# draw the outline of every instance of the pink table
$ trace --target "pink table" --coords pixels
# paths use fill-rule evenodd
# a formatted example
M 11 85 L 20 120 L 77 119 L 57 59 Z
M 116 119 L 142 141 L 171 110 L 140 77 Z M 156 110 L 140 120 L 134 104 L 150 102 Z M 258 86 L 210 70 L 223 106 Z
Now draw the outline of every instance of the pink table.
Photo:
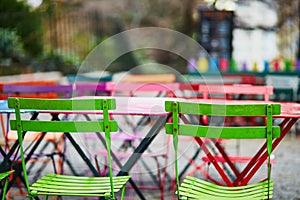
M 116 99 L 116 110 L 109 111 L 111 115 L 126 115 L 149 116 L 156 116 L 155 122 L 144 138 L 141 141 L 130 157 L 124 165 L 120 162 L 117 156 L 112 152 L 111 154 L 114 160 L 120 169 L 119 173 L 116 175 L 123 175 L 128 174 L 136 163 L 141 157 L 142 155 L 165 125 L 166 122 L 170 116 L 169 112 L 165 112 L 164 105 L 164 101 L 174 99 L 172 98 L 160 98 L 152 97 L 154 98 L 144 97 L 111 97 Z M 97 170 L 92 165 L 88 158 L 75 141 L 70 134 L 65 134 L 71 143 L 75 148 L 79 154 L 86 163 L 93 173 L 97 176 L 98 174 Z M 53 114 L 71 114 L 69 113 L 77 114 L 81 114 L 85 116 L 87 120 L 90 120 L 89 114 L 95 114 L 98 112 L 75 112 L 53 111 Z M 129 181 L 135 191 L 140 198 L 141 199 L 146 199 L 132 179 L 129 180 Z M 101 142 L 105 145 L 105 140 L 100 133 L 96 133 Z M 96 96 L 94 97 L 88 97 L 91 98 L 109 98 Z M 88 98 L 86 97 L 77 97 L 80 98 Z M 41 113 L 44 111 L 37 111 Z
M 175 98 L 136 97 L 135 97 L 116 97 L 117 109 L 110 114 L 117 115 L 137 115 L 160 116 L 164 118 L 163 123 L 167 119 L 168 114 L 164 110 L 164 103 L 166 100 L 189 101 L 194 101 L 206 103 L 235 104 L 254 104 L 277 103 L 279 102 L 263 101 L 244 101 L 234 100 L 206 99 L 190 100 Z M 291 128 L 300 117 L 300 104 L 296 103 L 281 103 L 281 114 L 275 117 L 284 119 L 280 125 L 281 129 L 281 137 L 273 140 L 273 149 L 275 149 L 285 136 Z M 236 180 L 232 183 L 228 182 L 229 185 L 246 185 L 256 172 L 262 165 L 267 158 L 267 151 L 263 145 L 257 153 L 249 163 L 247 167 L 245 167 L 243 171 L 239 172 L 235 168 L 234 170 L 237 176 Z M 141 144 L 143 151 L 141 152 L 139 148 L 135 153 L 140 154 L 150 145 L 151 141 L 146 141 L 146 139 L 141 142 Z M 149 131 L 147 137 L 151 138 L 155 136 L 158 132 Z M 130 161 L 131 164 L 127 166 L 125 171 L 129 171 L 135 162 Z M 223 156 L 228 159 L 229 165 L 234 166 L 224 151 Z M 159 124 L 159 130 L 164 124 L 164 123 Z M 196 140 L 197 142 L 202 144 L 197 138 Z M 139 158 L 132 158 L 133 161 Z

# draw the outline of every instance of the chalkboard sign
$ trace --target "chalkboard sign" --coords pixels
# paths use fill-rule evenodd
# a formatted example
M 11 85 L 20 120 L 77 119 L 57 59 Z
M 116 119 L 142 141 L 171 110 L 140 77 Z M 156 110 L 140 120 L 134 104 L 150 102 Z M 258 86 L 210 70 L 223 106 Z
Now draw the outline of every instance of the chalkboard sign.
M 233 20 L 234 14 L 230 11 L 220 11 L 212 9 L 199 7 L 199 12 L 200 18 L 198 36 L 198 41 L 202 46 L 208 52 L 211 57 L 216 59 L 220 59 L 224 58 L 229 60 L 231 58 L 232 48 L 232 40 Z

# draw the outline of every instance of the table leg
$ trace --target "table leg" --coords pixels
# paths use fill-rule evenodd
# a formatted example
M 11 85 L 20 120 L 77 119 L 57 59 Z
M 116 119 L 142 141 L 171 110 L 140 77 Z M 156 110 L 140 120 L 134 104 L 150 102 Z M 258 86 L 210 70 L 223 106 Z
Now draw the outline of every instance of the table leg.
M 197 158 L 201 151 L 201 148 L 198 148 L 192 157 L 193 158 L 190 158 L 188 162 L 180 173 L 178 177 L 179 177 L 179 180 L 181 180 L 183 176 L 189 168 L 191 165 L 192 167 L 191 163 L 194 162 L 195 159 Z
M 6 156 L 6 154 L 2 147 L 0 145 L 0 152 L 3 158 L 7 157 Z
M 3 169 L 8 164 L 12 167 L 10 168 L 15 168 L 16 170 L 14 174 L 13 178 L 9 183 L 7 189 L 8 192 L 10 188 L 14 183 L 17 177 L 18 177 L 22 180 L 24 180 L 21 174 L 22 171 L 20 167 L 21 167 L 21 165 L 15 162 L 12 162 L 11 159 L 12 156 L 17 149 L 19 145 L 19 141 L 17 139 L 14 144 L 10 149 L 9 152 L 5 155 L 5 154 L 6 153 L 1 151 L 1 155 L 2 154 L 6 156 L 4 156 L 4 159 L 1 164 L 0 167 L 0 169 Z M 30 120 L 34 120 L 38 117 L 38 113 L 36 112 L 34 112 L 30 119 Z M 25 136 L 26 132 L 25 130 L 23 133 L 23 137 Z M 28 161 L 30 158 L 27 159 L 27 160 Z M 32 154 L 28 155 L 31 156 Z M 15 160 L 15 159 L 16 158 L 12 159 Z M 13 165 L 17 164 L 16 165 L 16 166 Z M 25 183 L 24 181 L 23 183 Z
M 143 139 L 138 147 L 137 147 L 132 155 L 121 169 L 119 173 L 117 174 L 118 176 L 127 175 L 128 173 L 132 168 L 136 162 L 140 159 L 142 154 L 147 148 L 151 143 L 159 132 L 164 126 L 169 116 L 162 116 L 158 118 L 157 121 L 148 133 L 144 139 L 143 137 Z M 142 199 L 144 199 L 145 198 L 140 195 L 138 196 Z
M 132 155 L 128 160 L 121 170 L 118 174 L 119 175 L 127 175 L 134 165 L 140 158 L 142 154 L 147 148 L 151 143 L 162 128 L 166 122 L 168 118 L 167 116 L 162 116 L 158 118 L 156 123 L 151 129 L 146 136 L 141 142 Z
M 128 175 L 128 173 L 132 168 L 136 162 L 140 159 L 142 154 L 147 148 L 151 143 L 159 132 L 164 126 L 164 125 L 169 118 L 171 116 L 162 116 L 157 119 L 157 121 L 154 125 L 149 131 L 146 136 L 141 142 L 139 146 L 135 149 L 133 154 L 132 155 L 127 161 L 124 166 L 121 163 L 113 152 L 111 152 L 111 155 L 114 160 L 118 166 L 121 170 L 120 171 L 117 175 L 118 176 Z M 135 191 L 138 195 L 140 199 L 146 199 L 134 182 L 131 178 L 129 181 Z M 105 140 L 100 133 L 96 133 L 98 137 L 101 141 L 104 145 L 105 144 Z M 89 116 L 85 114 L 86 120 L 90 120 Z
M 17 140 L 9 151 L 4 158 L 4 159 L 1 164 L 0 167 L 1 168 L 3 168 L 9 161 L 11 157 L 18 147 L 19 145 L 19 141 Z M 35 112 L 30 119 L 31 120 L 35 120 L 37 118 L 38 114 L 38 113 Z M 25 133 L 27 132 L 23 132 L 23 135 L 27 134 Z
M 246 175 L 257 162 L 260 158 L 263 153 L 266 152 L 266 143 L 264 143 L 264 144 L 255 155 L 250 161 L 244 169 L 244 170 L 240 172 L 239 177 L 238 175 L 235 181 L 234 180 L 234 185 L 239 185 L 239 183 Z M 280 124 L 281 130 L 285 127 L 289 120 L 290 119 L 284 119 L 284 121 Z
M 95 176 L 100 176 L 98 172 L 94 166 L 92 164 L 88 158 L 77 143 L 71 135 L 70 133 L 65 133 L 66 137 L 66 139 L 67 137 L 75 149 L 79 154 L 84 161 L 88 166 L 92 172 Z
M 281 134 L 279 138 L 273 139 L 272 151 L 273 150 L 274 150 L 282 140 L 285 136 L 291 129 L 294 124 L 295 124 L 298 119 L 299 118 L 292 118 L 287 120 L 289 121 L 287 122 L 283 122 L 285 126 L 281 126 Z M 260 158 L 254 167 L 249 171 L 248 176 L 246 176 L 243 178 L 241 178 L 241 185 L 244 185 L 248 183 L 249 181 L 267 158 L 268 156 L 266 149 L 264 153 L 264 154 L 260 156 Z M 266 146 L 265 144 L 264 147 Z
M 229 186 L 232 186 L 234 180 L 230 180 L 235 178 L 234 175 L 231 174 L 228 169 L 224 170 L 229 174 L 226 174 L 214 157 L 210 151 L 208 147 L 208 143 L 205 143 L 201 138 L 195 137 L 196 142 L 198 143 L 200 147 L 204 152 L 212 163 L 216 169 L 219 173 L 224 182 Z M 226 153 L 224 149 L 219 143 L 217 140 L 212 140 L 210 141 L 214 142 L 216 147 L 221 154 L 224 158 L 235 175 L 238 175 L 238 170 L 235 165 L 231 162 Z M 183 115 L 180 116 L 184 123 L 189 123 L 189 120 Z M 200 121 L 200 123 L 208 123 L 203 121 L 203 118 L 201 118 Z M 222 184 L 218 181 L 215 183 L 220 184 Z M 197 123 L 197 121 L 193 122 L 196 123 Z
M 229 174 L 229 176 L 232 180 L 233 175 L 237 176 L 239 175 L 239 171 L 236 165 L 231 161 L 224 148 L 220 143 L 220 142 L 216 140 L 212 140 L 215 144 L 216 147 L 224 159 L 225 159 L 225 163 L 227 163 L 232 171 L 233 171 L 234 175 L 232 174 Z M 229 171 L 227 172 L 229 173 Z
M 224 171 L 220 166 L 205 144 L 202 140 L 201 138 L 197 137 L 195 139 L 196 141 L 200 146 L 203 151 L 204 151 L 208 158 L 212 163 L 221 176 L 223 180 L 226 184 L 226 185 L 231 186 L 233 186 L 233 183 L 232 182 Z
M 255 155 L 241 172 L 240 172 L 233 170 L 237 177 L 236 178 L 232 183 L 227 176 L 216 162 L 206 146 L 205 145 L 203 141 L 199 138 L 195 138 L 197 142 L 205 153 L 211 159 L 213 164 L 227 185 L 231 185 L 235 186 L 242 185 L 246 185 L 255 174 L 257 171 L 262 165 L 267 158 L 268 156 L 266 149 L 266 144 L 263 145 Z M 273 150 L 275 149 L 298 119 L 297 118 L 294 118 L 290 119 L 286 119 L 282 122 L 280 126 L 281 128 L 281 134 L 280 138 L 273 139 L 273 147 L 272 145 Z M 218 147 L 218 150 L 222 150 L 222 148 Z M 224 151 L 222 155 L 225 153 Z

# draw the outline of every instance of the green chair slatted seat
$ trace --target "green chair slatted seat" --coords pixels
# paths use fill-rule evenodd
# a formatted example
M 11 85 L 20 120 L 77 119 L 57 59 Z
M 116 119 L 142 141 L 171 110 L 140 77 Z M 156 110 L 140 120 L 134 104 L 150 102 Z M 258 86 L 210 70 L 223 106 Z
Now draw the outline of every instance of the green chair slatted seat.
M 6 179 L 4 184 L 2 194 L 3 192 L 2 199 L 3 200 L 5 200 L 5 197 L 7 189 L 8 183 L 8 179 L 9 175 L 13 173 L 15 171 L 13 170 L 9 171 L 8 171 L 0 173 L 0 181 L 4 179 Z
M 172 113 L 172 122 L 166 124 L 166 134 L 173 134 L 173 142 L 175 154 L 175 170 L 178 199 L 203 199 L 212 200 L 243 199 L 241 200 L 267 199 L 272 198 L 273 192 L 273 181 L 271 178 L 271 161 L 270 157 L 272 150 L 272 139 L 280 137 L 280 127 L 272 125 L 273 115 L 280 114 L 280 104 L 245 104 L 237 105 L 215 104 L 209 104 L 186 102 L 166 101 L 165 106 L 165 110 Z M 266 140 L 268 156 L 268 166 L 267 179 L 263 181 L 243 186 L 236 186 L 230 187 L 226 186 L 222 186 L 190 176 L 187 176 L 183 181 L 181 185 L 178 174 L 178 135 L 194 137 L 211 138 L 249 139 L 261 138 L 265 138 Z M 256 116 L 265 117 L 266 124 L 262 126 L 223 127 L 204 125 L 187 124 L 181 123 L 179 116 L 184 114 L 191 115 L 205 115 L 213 117 L 252 116 Z
M 0 173 L 0 180 L 4 179 L 5 178 L 13 172 L 14 171 L 6 171 L 8 172 L 4 172 Z
M 111 199 L 115 199 L 115 193 L 122 189 L 121 199 L 124 199 L 125 190 L 125 186 L 130 177 L 131 176 L 121 176 L 113 177 L 110 151 L 111 147 L 111 132 L 115 132 L 119 129 L 116 121 L 110 119 L 108 111 L 115 109 L 116 106 L 115 99 L 40 99 L 18 98 L 8 98 L 8 106 L 15 109 L 16 120 L 10 120 L 11 129 L 17 130 L 21 156 L 23 173 L 28 193 L 28 197 L 33 198 L 39 195 L 52 196 L 100 196 Z M 105 132 L 106 145 L 108 157 L 109 173 L 109 177 L 87 177 L 50 174 L 45 175 L 30 186 L 27 173 L 23 145 L 23 138 L 22 133 L 25 131 L 56 132 L 68 133 L 89 132 Z M 101 111 L 97 115 L 101 115 L 101 120 L 87 121 L 61 121 L 23 120 L 19 109 L 43 110 L 43 113 L 63 110 L 64 111 Z

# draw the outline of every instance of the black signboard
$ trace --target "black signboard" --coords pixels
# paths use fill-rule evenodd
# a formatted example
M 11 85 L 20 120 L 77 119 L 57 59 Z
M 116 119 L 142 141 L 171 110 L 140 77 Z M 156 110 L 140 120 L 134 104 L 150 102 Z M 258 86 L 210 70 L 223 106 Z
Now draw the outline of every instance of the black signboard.
M 200 19 L 198 35 L 198 41 L 202 46 L 208 52 L 212 58 L 219 59 L 223 58 L 228 60 L 231 58 L 232 46 L 232 40 L 233 20 L 234 14 L 230 11 L 220 11 L 212 9 L 199 7 L 199 11 Z

